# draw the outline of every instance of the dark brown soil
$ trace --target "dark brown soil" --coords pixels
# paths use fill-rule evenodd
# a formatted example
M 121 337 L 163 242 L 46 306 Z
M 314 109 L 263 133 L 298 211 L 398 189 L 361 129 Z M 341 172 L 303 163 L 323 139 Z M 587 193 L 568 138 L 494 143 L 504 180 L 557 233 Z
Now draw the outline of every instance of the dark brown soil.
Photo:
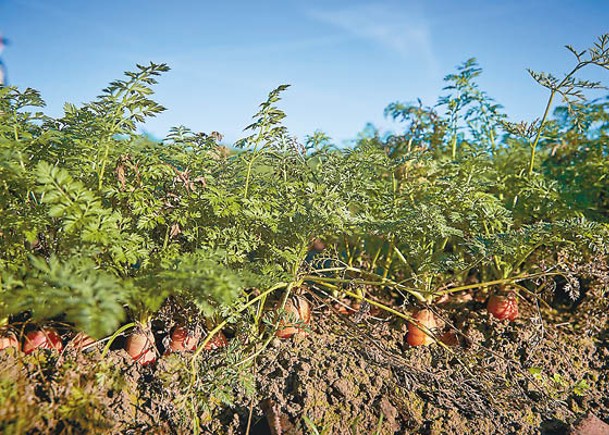
M 427 347 L 409 348 L 405 343 L 406 326 L 394 319 L 365 318 L 358 324 L 318 303 L 309 335 L 274 341 L 255 358 L 248 358 L 256 348 L 234 337 L 230 347 L 202 354 L 193 377 L 189 371 L 192 356 L 175 354 L 163 357 L 154 366 L 140 367 L 122 350 L 114 350 L 104 359 L 98 349 L 87 353 L 39 351 L 27 356 L 10 350 L 0 352 L 0 428 L 2 433 L 193 433 L 197 427 L 203 433 L 246 433 L 249 424 L 250 433 L 400 434 L 404 433 L 533 434 L 567 434 L 576 420 L 589 412 L 604 422 L 609 422 L 609 332 L 607 302 L 601 295 L 587 295 L 578 304 L 538 310 L 535 305 L 521 302 L 521 316 L 514 322 L 500 322 L 491 317 L 476 298 L 463 302 L 455 298 L 442 305 L 437 314 L 447 322 L 442 332 L 449 331 L 452 324 L 463 333 L 446 348 L 436 344 Z

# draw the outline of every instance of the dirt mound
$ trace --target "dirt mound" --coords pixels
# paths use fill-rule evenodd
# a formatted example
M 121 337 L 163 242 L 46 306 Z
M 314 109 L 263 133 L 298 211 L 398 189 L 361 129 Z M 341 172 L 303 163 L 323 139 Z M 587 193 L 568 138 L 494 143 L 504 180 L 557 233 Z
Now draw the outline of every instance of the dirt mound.
M 410 348 L 405 342 L 406 325 L 398 321 L 368 317 L 358 324 L 323 307 L 319 307 L 308 335 L 286 340 L 275 339 L 255 359 L 239 337 L 231 339 L 231 347 L 206 353 L 192 365 L 191 354 L 175 354 L 163 357 L 156 365 L 145 367 L 135 364 L 123 350 L 113 351 L 103 359 L 99 350 L 83 353 L 70 351 L 59 354 L 45 349 L 26 356 L 9 349 L 0 353 L 0 427 L 3 433 L 191 433 L 197 428 L 204 433 L 245 433 L 249 426 L 251 433 L 330 433 L 334 434 L 463 433 L 477 434 L 500 433 L 565 433 L 578 417 L 588 411 L 609 422 L 609 349 L 606 311 L 594 309 L 585 301 L 576 308 L 578 315 L 547 309 L 542 320 L 535 306 L 525 306 L 516 322 L 499 322 L 486 313 L 481 302 L 472 300 L 458 307 L 446 305 L 437 314 L 446 321 L 445 330 L 454 324 L 463 332 L 458 345 Z

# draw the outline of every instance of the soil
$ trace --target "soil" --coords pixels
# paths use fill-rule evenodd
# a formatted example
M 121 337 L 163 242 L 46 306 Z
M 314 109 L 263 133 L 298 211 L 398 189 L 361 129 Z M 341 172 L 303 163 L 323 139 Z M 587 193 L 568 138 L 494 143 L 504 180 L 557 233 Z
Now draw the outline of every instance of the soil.
M 374 312 L 354 320 L 315 300 L 314 320 L 306 335 L 300 334 L 291 339 L 274 339 L 253 359 L 252 343 L 240 337 L 232 337 L 230 347 L 207 352 L 195 362 L 197 376 L 191 376 L 192 353 L 173 353 L 148 366 L 138 365 L 123 350 L 115 349 L 102 359 L 100 348 L 82 353 L 68 347 L 62 354 L 49 350 L 39 350 L 27 356 L 10 349 L 0 352 L 0 429 L 2 433 L 193 433 L 196 427 L 203 433 L 242 434 L 249 429 L 251 434 L 394 434 L 411 433 L 434 434 L 566 434 L 586 415 L 599 419 L 593 423 L 602 428 L 609 420 L 609 313 L 607 300 L 600 291 L 586 293 L 576 304 L 556 295 L 547 307 L 520 300 L 520 316 L 513 322 L 495 320 L 484 308 L 484 294 L 453 297 L 435 309 L 444 326 L 438 333 L 447 344 L 411 348 L 405 343 L 406 324 Z M 451 334 L 454 325 L 461 333 Z

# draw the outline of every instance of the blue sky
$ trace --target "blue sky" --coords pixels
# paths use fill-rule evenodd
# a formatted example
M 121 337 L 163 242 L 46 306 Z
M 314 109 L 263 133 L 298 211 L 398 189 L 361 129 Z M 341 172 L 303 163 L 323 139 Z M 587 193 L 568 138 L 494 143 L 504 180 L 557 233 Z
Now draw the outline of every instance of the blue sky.
M 173 69 L 160 79 L 155 98 L 169 110 L 141 128 L 161 138 L 173 126 L 183 124 L 197 131 L 220 131 L 230 143 L 244 135 L 242 130 L 270 90 L 283 83 L 291 84 L 280 106 L 287 112 L 286 126 L 300 139 L 320 128 L 338 143 L 355 137 L 369 121 L 383 129 L 400 129 L 383 117 L 383 109 L 392 101 L 414 101 L 420 97 L 426 105 L 433 105 L 442 93 L 443 78 L 469 57 L 476 57 L 484 70 L 479 86 L 504 106 L 512 121 L 525 120 L 541 115 L 547 94 L 528 75 L 526 68 L 563 74 L 572 64 L 572 57 L 563 47 L 566 43 L 581 49 L 589 47 L 598 35 L 609 32 L 609 0 L 510 0 L 399 0 L 363 1 L 354 0 L 190 1 L 124 0 L 120 1 L 44 0 L 0 0 L 0 31 L 12 42 L 1 55 L 8 68 L 10 84 L 41 90 L 49 115 L 61 115 L 64 101 L 78 104 L 93 99 L 107 84 L 138 63 L 165 62 Z M 592 70 L 585 77 L 609 82 L 609 71 Z

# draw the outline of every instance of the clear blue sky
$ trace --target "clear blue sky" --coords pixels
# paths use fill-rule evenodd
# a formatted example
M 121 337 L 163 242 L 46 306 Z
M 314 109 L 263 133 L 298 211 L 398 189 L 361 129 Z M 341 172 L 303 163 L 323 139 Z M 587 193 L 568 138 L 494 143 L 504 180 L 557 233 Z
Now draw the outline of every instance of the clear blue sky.
M 108 83 L 138 63 L 167 62 L 173 70 L 162 77 L 156 89 L 156 100 L 169 109 L 142 129 L 163 138 L 171 126 L 183 124 L 197 131 L 220 131 L 230 143 L 243 135 L 242 130 L 270 90 L 282 83 L 292 84 L 280 106 L 287 112 L 286 126 L 300 139 L 320 128 L 338 143 L 356 136 L 369 121 L 382 128 L 398 128 L 383 118 L 383 108 L 392 101 L 415 101 L 419 96 L 427 106 L 435 104 L 443 85 L 442 78 L 469 57 L 476 57 L 483 68 L 480 86 L 503 105 L 513 121 L 540 116 L 547 94 L 528 76 L 525 67 L 563 74 L 573 61 L 563 46 L 568 43 L 582 49 L 590 46 L 598 35 L 609 32 L 609 0 L 418 0 L 359 1 L 355 0 L 192 1 L 125 0 L 117 1 L 47 0 L 0 0 L 0 30 L 11 42 L 2 55 L 12 85 L 40 89 L 51 115 L 61 115 L 64 102 L 82 103 L 93 99 Z M 587 76 L 609 84 L 609 72 L 599 70 Z

